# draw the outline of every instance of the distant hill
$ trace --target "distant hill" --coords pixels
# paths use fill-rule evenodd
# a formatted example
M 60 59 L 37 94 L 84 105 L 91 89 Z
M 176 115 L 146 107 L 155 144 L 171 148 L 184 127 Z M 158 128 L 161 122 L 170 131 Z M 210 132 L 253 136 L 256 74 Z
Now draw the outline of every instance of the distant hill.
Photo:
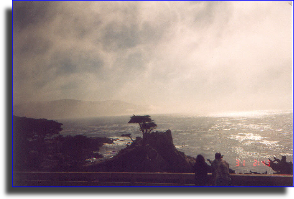
M 77 118 L 93 117 L 104 116 L 111 116 L 139 114 L 148 112 L 148 107 L 133 104 L 115 100 L 103 101 L 85 101 L 77 100 L 65 99 L 63 100 L 50 101 L 42 102 L 31 102 L 22 104 L 14 105 L 13 110 L 13 114 L 17 116 L 36 118 L 56 119 Z

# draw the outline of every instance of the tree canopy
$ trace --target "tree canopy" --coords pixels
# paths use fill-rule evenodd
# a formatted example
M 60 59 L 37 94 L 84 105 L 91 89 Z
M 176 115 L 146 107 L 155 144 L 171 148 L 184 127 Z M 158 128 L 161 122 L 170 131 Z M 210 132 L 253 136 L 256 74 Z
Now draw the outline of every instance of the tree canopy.
M 52 120 L 40 119 L 36 119 L 23 117 L 13 116 L 13 165 L 15 170 L 24 170 L 28 169 L 33 170 L 37 170 L 40 168 L 43 161 L 47 156 L 48 152 L 48 148 L 46 144 L 46 138 L 52 138 L 53 135 L 57 135 L 62 129 L 62 124 Z
M 43 140 L 46 136 L 51 136 L 57 134 L 62 130 L 61 125 L 62 127 L 62 124 L 52 120 L 42 119 L 37 119 L 22 117 L 13 116 L 13 131 L 14 137 L 20 136 L 24 136 L 28 139 L 36 140 L 35 139 L 39 140 Z
M 149 115 L 139 116 L 133 115 L 128 123 L 138 123 L 143 134 L 148 133 L 149 133 L 154 129 L 157 127 L 156 123 L 153 121 Z

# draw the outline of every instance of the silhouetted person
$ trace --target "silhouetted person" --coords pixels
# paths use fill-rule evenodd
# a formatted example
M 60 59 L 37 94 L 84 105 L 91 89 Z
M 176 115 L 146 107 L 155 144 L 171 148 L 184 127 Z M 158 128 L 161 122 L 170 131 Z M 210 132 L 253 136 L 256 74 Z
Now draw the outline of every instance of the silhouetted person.
M 213 185 L 218 186 L 230 186 L 231 182 L 231 179 L 229 173 L 229 165 L 226 161 L 221 158 L 223 157 L 220 153 L 216 153 L 215 156 L 215 160 L 211 163 L 212 169 L 212 171 Z
M 198 155 L 196 158 L 196 162 L 194 166 L 195 178 L 195 185 L 198 186 L 204 186 L 208 185 L 208 175 L 207 177 L 208 170 L 208 166 L 206 162 L 205 161 L 204 157 L 202 155 Z
M 293 174 L 293 163 L 291 162 L 286 162 L 286 156 L 282 156 L 282 159 L 280 160 L 274 157 L 274 161 L 273 161 L 270 159 L 269 158 L 270 164 L 264 163 L 265 164 L 270 167 L 279 174 Z

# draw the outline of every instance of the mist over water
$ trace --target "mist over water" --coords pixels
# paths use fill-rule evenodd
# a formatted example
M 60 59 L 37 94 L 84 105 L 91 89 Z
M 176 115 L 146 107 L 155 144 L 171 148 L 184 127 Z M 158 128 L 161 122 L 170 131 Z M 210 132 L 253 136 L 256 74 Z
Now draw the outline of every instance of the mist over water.
M 220 152 L 224 155 L 224 159 L 230 164 L 230 168 L 236 170 L 236 173 L 246 173 L 250 172 L 269 173 L 274 173 L 272 169 L 262 164 L 262 161 L 267 162 L 268 158 L 273 159 L 273 157 L 281 158 L 281 156 L 286 156 L 288 161 L 293 162 L 293 120 L 292 111 L 256 111 L 252 112 L 248 112 L 224 114 L 205 116 L 169 115 L 150 115 L 158 126 L 157 131 L 165 131 L 168 129 L 172 130 L 173 142 L 177 149 L 190 156 L 195 157 L 200 153 L 207 159 L 213 160 L 215 152 Z M 63 124 L 63 128 L 62 135 L 76 135 L 80 134 L 91 137 L 109 137 L 115 139 L 114 144 L 108 144 L 103 146 L 99 151 L 107 158 L 111 158 L 121 149 L 126 147 L 126 145 L 131 143 L 130 139 L 120 135 L 130 133 L 133 138 L 142 136 L 138 125 L 132 124 L 128 124 L 130 117 L 124 116 L 119 117 L 107 117 L 73 120 L 60 120 Z

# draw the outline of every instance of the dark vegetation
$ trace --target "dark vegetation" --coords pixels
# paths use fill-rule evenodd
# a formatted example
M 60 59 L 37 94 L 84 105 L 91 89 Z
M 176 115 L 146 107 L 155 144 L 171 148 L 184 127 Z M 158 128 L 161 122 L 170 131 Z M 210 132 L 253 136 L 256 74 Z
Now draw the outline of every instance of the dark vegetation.
M 140 127 L 141 132 L 142 130 L 143 135 L 149 133 L 158 126 L 154 122 L 149 115 L 141 116 L 139 116 L 133 115 L 128 123 L 138 123 Z
M 62 124 L 55 121 L 43 119 L 34 119 L 30 118 L 13 116 L 13 169 L 16 171 L 79 171 L 85 163 L 86 158 L 99 158 L 103 156 L 96 152 L 105 143 L 112 143 L 113 141 L 107 138 L 91 138 L 81 135 L 73 136 L 67 136 L 65 137 L 59 134 Z

